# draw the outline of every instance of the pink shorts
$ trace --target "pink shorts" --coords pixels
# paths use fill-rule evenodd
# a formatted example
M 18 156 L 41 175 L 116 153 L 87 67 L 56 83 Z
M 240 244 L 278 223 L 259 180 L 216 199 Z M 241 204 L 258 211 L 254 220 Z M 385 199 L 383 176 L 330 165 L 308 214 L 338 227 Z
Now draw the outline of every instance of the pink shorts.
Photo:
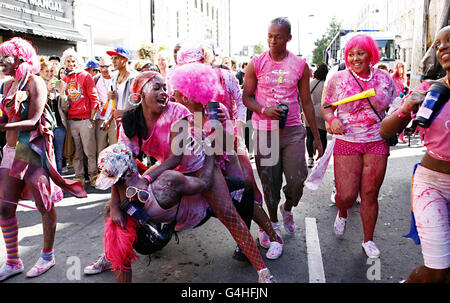
M 355 155 L 370 154 L 385 155 L 389 155 L 389 146 L 386 140 L 383 140 L 374 142 L 360 143 L 345 141 L 340 139 L 336 139 L 336 140 L 333 152 L 334 155 Z

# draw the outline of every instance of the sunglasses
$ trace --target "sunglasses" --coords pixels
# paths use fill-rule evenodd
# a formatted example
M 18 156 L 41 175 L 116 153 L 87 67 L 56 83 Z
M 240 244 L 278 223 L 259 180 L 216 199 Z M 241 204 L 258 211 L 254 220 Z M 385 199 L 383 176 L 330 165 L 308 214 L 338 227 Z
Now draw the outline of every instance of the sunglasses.
M 133 198 L 137 193 L 138 200 L 143 203 L 149 202 L 151 197 L 150 193 L 147 191 L 138 189 L 138 188 L 132 186 L 128 186 L 126 190 L 126 197 L 129 199 Z

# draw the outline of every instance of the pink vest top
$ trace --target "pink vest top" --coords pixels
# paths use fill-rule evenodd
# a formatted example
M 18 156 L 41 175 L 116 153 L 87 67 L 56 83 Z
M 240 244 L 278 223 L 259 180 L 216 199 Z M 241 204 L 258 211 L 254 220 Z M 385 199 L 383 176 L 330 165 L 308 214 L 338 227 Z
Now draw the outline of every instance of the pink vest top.
M 298 88 L 298 84 L 302 76 L 306 61 L 289 52 L 287 57 L 281 61 L 276 61 L 271 58 L 268 50 L 262 54 L 253 58 L 253 62 L 257 79 L 257 88 L 255 94 L 255 98 L 256 102 L 265 107 L 276 106 L 281 103 L 289 105 L 289 111 L 285 126 L 303 125 L 300 118 L 300 110 Z M 276 128 L 277 123 L 271 123 L 270 119 L 264 115 L 254 112 L 252 116 L 252 123 L 254 128 L 262 130 L 272 130 Z
M 434 120 L 429 128 L 425 129 L 421 129 L 425 135 L 424 141 L 424 145 L 427 149 L 427 153 L 434 158 L 439 160 L 444 161 L 450 162 L 450 102 L 447 101 L 439 114 Z M 428 82 L 425 81 L 414 90 L 423 90 L 427 91 L 431 86 Z

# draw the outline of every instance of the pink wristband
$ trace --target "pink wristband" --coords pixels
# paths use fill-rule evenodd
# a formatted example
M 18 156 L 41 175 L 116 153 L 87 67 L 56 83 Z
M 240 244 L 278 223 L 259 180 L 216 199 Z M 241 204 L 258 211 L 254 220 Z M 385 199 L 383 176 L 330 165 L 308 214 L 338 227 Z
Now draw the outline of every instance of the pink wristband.
M 143 177 L 150 183 L 148 184 L 152 183 L 153 179 L 148 175 L 144 175 Z
M 334 115 L 332 116 L 328 119 L 328 123 L 331 127 L 331 123 L 332 123 L 334 119 L 337 119 L 337 116 Z
M 260 113 L 263 114 L 264 114 L 264 112 L 266 109 L 266 107 L 264 107 L 262 108 Z
M 407 117 L 409 115 L 407 114 L 406 114 L 402 112 L 401 112 L 400 108 L 398 111 L 397 109 L 397 116 L 401 118 Z

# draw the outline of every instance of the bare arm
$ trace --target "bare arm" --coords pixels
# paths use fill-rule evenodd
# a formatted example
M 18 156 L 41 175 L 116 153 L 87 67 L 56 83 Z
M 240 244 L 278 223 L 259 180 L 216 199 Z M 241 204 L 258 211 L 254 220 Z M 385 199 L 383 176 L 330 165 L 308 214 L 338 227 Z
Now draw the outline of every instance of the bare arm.
M 396 110 L 398 111 L 393 113 L 384 119 L 381 124 L 380 133 L 381 137 L 386 139 L 391 137 L 398 133 L 407 126 L 411 119 L 411 112 L 416 113 L 420 104 L 421 104 L 425 97 L 426 93 L 425 91 L 413 91 L 405 100 L 401 106 Z M 399 114 L 404 115 L 404 117 L 399 116 Z
M 248 66 L 247 71 L 245 75 L 244 87 L 243 92 L 243 101 L 245 106 L 249 109 L 254 112 L 260 113 L 264 107 L 256 102 L 254 98 L 257 86 L 257 79 L 254 67 L 253 62 L 250 62 Z M 281 114 L 284 112 L 275 106 L 271 107 L 267 107 L 264 111 L 264 115 L 274 120 L 281 120 Z

